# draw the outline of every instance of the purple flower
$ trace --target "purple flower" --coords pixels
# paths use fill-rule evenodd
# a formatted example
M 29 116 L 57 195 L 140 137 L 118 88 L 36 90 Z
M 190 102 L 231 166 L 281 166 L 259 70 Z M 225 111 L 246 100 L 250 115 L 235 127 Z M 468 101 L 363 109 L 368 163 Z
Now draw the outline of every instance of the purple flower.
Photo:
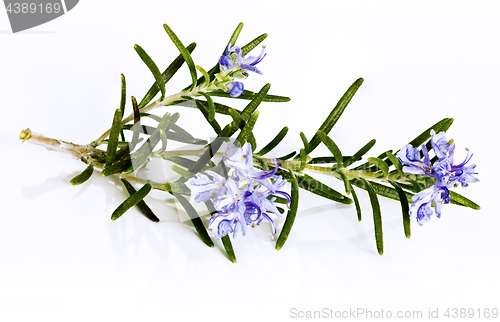
M 434 151 L 439 159 L 445 158 L 447 155 L 449 151 L 451 146 L 448 140 L 446 140 L 445 133 L 446 132 L 440 132 L 440 133 L 436 135 L 434 130 L 431 130 L 431 144 Z
M 231 47 L 229 45 L 226 49 L 226 54 L 222 56 L 219 60 L 220 67 L 225 71 L 230 70 L 234 68 L 239 69 L 251 71 L 259 74 L 263 73 L 254 66 L 261 62 L 266 55 L 265 50 L 265 46 L 262 46 L 262 49 L 260 55 L 256 57 L 252 56 L 247 57 L 243 56 L 240 46 L 235 46 Z
M 199 173 L 194 177 L 189 179 L 185 185 L 191 190 L 191 201 L 196 203 L 201 202 L 205 202 L 212 198 L 212 194 L 220 195 L 224 193 L 226 189 L 225 184 L 226 180 L 227 179 L 212 171 L 206 171 L 206 173 L 212 176 L 213 180 L 209 179 L 207 175 Z
M 265 56 L 265 46 L 263 46 L 260 55 L 256 57 L 252 56 L 247 57 L 243 56 L 240 46 L 236 46 L 230 47 L 229 45 L 226 49 L 225 55 L 221 56 L 219 60 L 220 69 L 222 70 L 222 76 L 229 77 L 229 83 L 225 83 L 227 90 L 232 97 L 238 97 L 244 92 L 244 83 L 237 81 L 230 81 L 236 78 L 244 78 L 248 77 L 248 70 L 259 74 L 263 74 L 256 66 Z
M 420 155 L 420 150 L 417 148 L 413 148 L 412 145 L 405 145 L 400 151 L 397 156 L 400 160 L 402 164 L 407 165 L 402 169 L 406 173 L 422 175 L 430 175 L 432 172 L 432 167 L 430 161 L 429 155 L 425 143 L 421 147 L 424 158 L 422 161 Z
M 245 235 L 248 224 L 252 227 L 258 225 L 263 221 L 270 222 L 273 237 L 276 233 L 276 228 L 270 214 L 282 217 L 274 203 L 276 199 L 275 195 L 283 196 L 290 204 L 291 200 L 290 194 L 280 190 L 287 182 L 275 174 L 279 165 L 277 159 L 274 169 L 266 171 L 259 170 L 253 166 L 253 156 L 250 143 L 245 143 L 242 148 L 230 143 L 223 156 L 224 165 L 230 169 L 226 178 L 210 171 L 205 172 L 213 178 L 211 179 L 204 174 L 198 174 L 194 177 L 189 179 L 186 185 L 191 189 L 191 202 L 204 202 L 208 200 L 212 200 L 217 213 L 213 214 L 209 222 L 208 228 L 212 230 L 216 237 L 222 237 L 230 233 L 235 237 L 239 234 Z
M 423 190 L 417 194 L 413 196 L 413 201 L 410 214 L 414 216 L 419 224 L 422 225 L 430 219 L 431 215 L 435 212 L 438 219 L 441 215 L 441 210 L 443 203 L 446 204 L 450 202 L 450 199 L 448 187 L 446 185 L 442 185 L 438 183 L 428 188 Z M 432 203 L 434 203 L 434 212 L 431 207 Z
M 466 188 L 470 182 L 476 182 L 480 180 L 473 176 L 478 173 L 475 170 L 475 164 L 467 166 L 472 156 L 467 148 L 467 155 L 464 161 L 458 165 L 454 165 L 454 160 L 455 144 L 447 140 L 443 131 L 437 134 L 431 129 L 431 146 L 438 159 L 431 165 L 429 154 L 425 145 L 421 145 L 423 160 L 420 156 L 420 150 L 409 145 L 405 145 L 397 155 L 399 159 L 404 166 L 403 171 L 411 174 L 428 176 L 435 179 L 436 183 L 432 186 L 421 191 L 414 196 L 411 208 L 411 214 L 416 218 L 417 222 L 421 225 L 429 220 L 431 215 L 435 212 L 437 217 L 440 218 L 442 205 L 451 202 L 448 189 L 459 184 Z M 434 203 L 434 211 L 430 208 Z
M 263 180 L 268 179 L 273 177 L 279 166 L 279 163 L 277 159 L 275 161 L 275 167 L 273 170 L 263 171 L 253 167 L 253 153 L 251 147 L 251 145 L 247 142 L 240 148 L 233 144 L 229 144 L 227 149 L 223 156 L 224 162 L 229 168 L 235 169 L 235 173 L 237 177 L 244 177 L 250 179 L 257 180 Z

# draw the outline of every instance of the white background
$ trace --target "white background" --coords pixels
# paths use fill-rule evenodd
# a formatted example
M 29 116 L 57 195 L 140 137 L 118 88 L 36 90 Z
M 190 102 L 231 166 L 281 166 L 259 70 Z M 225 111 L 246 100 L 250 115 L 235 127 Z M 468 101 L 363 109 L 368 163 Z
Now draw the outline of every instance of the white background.
M 86 0 L 60 18 L 22 33 L 12 34 L 6 12 L 0 9 L 0 84 L 2 172 L 0 227 L 0 321 L 179 321 L 193 318 L 212 322 L 224 318 L 240 321 L 294 321 L 291 311 L 335 310 L 420 311 L 438 310 L 441 316 L 447 308 L 500 309 L 498 195 L 495 191 L 498 132 L 500 49 L 498 40 L 500 5 L 494 1 L 354 1 L 231 1 L 105 1 Z M 432 124 L 447 116 L 456 119 L 448 134 L 462 152 L 466 146 L 472 150 L 481 182 L 459 191 L 482 206 L 481 211 L 446 205 L 441 219 L 434 218 L 422 228 L 413 223 L 411 240 L 404 237 L 398 202 L 382 198 L 385 255 L 377 255 L 368 195 L 359 190 L 364 219 L 358 224 L 354 206 L 339 205 L 302 192 L 296 223 L 284 248 L 276 252 L 266 224 L 233 241 L 238 263 L 229 262 L 219 241 L 213 249 L 206 247 L 188 224 L 180 222 L 167 194 L 153 194 L 146 199 L 163 221 L 152 224 L 134 209 L 113 223 L 108 217 L 126 197 L 117 180 L 96 174 L 84 185 L 73 187 L 68 181 L 86 167 L 81 162 L 30 144 L 21 144 L 17 135 L 27 127 L 46 136 L 84 144 L 94 140 L 109 126 L 120 97 L 120 72 L 126 75 L 128 94 L 141 98 L 153 82 L 153 78 L 132 47 L 139 43 L 163 70 L 178 54 L 161 25 L 166 22 L 186 45 L 196 40 L 195 63 L 208 69 L 214 65 L 238 22 L 246 23 L 238 43 L 243 44 L 266 31 L 267 58 L 258 66 L 265 75 L 252 74 L 244 86 L 257 92 L 266 82 L 272 83 L 270 93 L 292 97 L 289 103 L 261 105 L 255 132 L 261 147 L 285 125 L 291 127 L 284 144 L 276 152 L 277 157 L 301 146 L 300 130 L 310 139 L 345 90 L 360 76 L 366 80 L 330 135 L 345 154 L 353 153 L 372 138 L 379 140 L 369 156 L 402 146 Z M 202 138 L 213 134 L 197 112 L 182 110 L 179 123 Z M 185 65 L 166 87 L 171 94 L 190 83 Z M 326 181 L 339 190 L 343 187 L 333 179 Z M 320 145 L 314 155 L 328 152 Z M 284 220 L 276 219 L 279 228 Z

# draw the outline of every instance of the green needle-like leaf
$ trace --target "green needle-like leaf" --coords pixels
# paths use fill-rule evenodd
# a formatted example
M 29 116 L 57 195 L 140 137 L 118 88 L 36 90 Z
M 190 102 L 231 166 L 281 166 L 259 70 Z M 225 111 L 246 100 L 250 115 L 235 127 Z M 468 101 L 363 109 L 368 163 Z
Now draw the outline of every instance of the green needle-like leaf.
M 371 182 L 370 183 L 372 188 L 376 194 L 385 197 L 396 200 L 400 200 L 399 196 L 397 192 L 394 188 L 383 185 L 373 181 Z M 366 184 L 365 186 L 361 180 L 352 179 L 354 180 L 351 180 L 352 184 L 362 189 L 366 190 Z M 408 200 L 412 200 L 413 194 L 409 193 L 410 192 L 405 192 L 406 195 Z
M 329 115 L 319 129 L 322 132 L 327 135 L 341 116 L 348 104 L 356 92 L 363 82 L 363 78 L 360 78 L 353 83 L 342 97 Z M 309 147 L 308 151 L 306 151 L 308 155 L 318 146 L 321 140 L 317 133 L 313 137 L 309 143 Z
M 209 103 L 207 102 L 196 100 L 196 104 L 198 108 L 202 113 L 205 118 L 212 127 L 217 135 L 221 132 L 221 128 L 218 122 L 217 122 L 214 117 L 211 121 L 210 119 L 211 117 L 211 113 L 209 110 Z M 215 107 L 216 108 L 216 112 L 217 112 L 217 108 Z
M 259 111 L 255 111 L 251 116 L 247 123 L 245 125 L 236 139 L 237 143 L 238 141 L 241 147 L 244 143 L 248 141 L 252 146 L 252 151 L 255 150 L 255 141 L 251 139 L 254 136 L 251 136 L 253 128 L 255 124 L 259 114 Z
M 380 207 L 377 196 L 371 185 L 367 180 L 361 179 L 365 185 L 367 191 L 369 195 L 371 204 L 372 205 L 374 225 L 375 229 L 375 236 L 377 249 L 379 254 L 382 255 L 383 253 L 383 240 L 382 221 Z
M 169 126 L 169 128 L 180 136 L 186 139 L 186 141 L 191 142 L 193 142 L 197 140 L 187 131 L 181 127 L 179 125 L 170 123 Z
M 118 145 L 118 141 L 121 129 L 122 115 L 122 111 L 119 109 L 117 109 L 114 115 L 113 122 L 110 133 L 106 153 L 106 166 L 113 164 L 115 158 L 116 150 Z
M 165 70 L 162 74 L 163 79 L 165 84 L 171 79 L 180 68 L 185 61 L 181 53 Z M 140 109 L 144 107 L 151 102 L 151 101 L 156 95 L 160 90 L 156 82 L 152 86 L 147 93 L 138 105 Z M 192 43 L 185 49 L 190 53 L 192 53 L 196 46 L 196 43 Z
M 389 171 L 389 167 L 386 162 L 379 158 L 371 157 L 369 159 L 368 157 L 368 162 L 376 166 L 383 172 L 385 178 L 387 176 Z
M 252 50 L 262 43 L 267 37 L 268 36 L 266 33 L 257 37 L 253 40 L 247 44 L 245 46 L 241 47 L 242 55 L 246 55 Z
M 308 144 L 309 146 L 307 138 L 303 132 L 300 132 L 300 136 L 304 146 L 305 151 L 307 151 L 309 149 Z
M 144 216 L 154 222 L 160 222 L 159 218 L 158 218 L 144 201 L 145 200 L 140 200 L 136 205 Z M 136 193 L 137 192 L 135 188 L 126 180 L 125 179 L 121 179 L 121 180 L 130 196 Z
M 167 24 L 163 25 L 168 35 L 179 51 L 180 52 L 189 68 L 192 80 L 192 84 L 191 89 L 194 89 L 197 83 L 197 74 L 195 65 L 191 56 L 189 52 L 178 38 L 176 35 Z
M 352 186 L 350 182 L 349 183 L 352 195 L 354 201 L 357 214 L 357 218 L 359 222 L 362 220 L 362 216 L 361 209 L 358 198 L 357 197 L 356 193 Z
M 310 164 L 319 164 L 336 163 L 336 161 L 335 157 L 331 156 L 326 156 L 328 157 L 317 157 L 312 159 L 307 163 Z M 351 158 L 351 156 L 343 156 L 343 163 L 345 168 L 347 165 L 347 160 L 348 162 Z
M 337 171 L 341 178 L 344 183 L 345 192 L 349 195 L 352 189 L 351 185 L 349 181 L 345 175 L 342 171 Z
M 245 126 L 246 122 L 245 121 L 241 116 L 240 112 L 239 112 L 236 110 L 231 108 L 230 110 L 229 108 L 229 113 L 233 120 L 236 125 L 241 129 Z
M 193 174 L 186 170 L 175 165 L 173 165 L 172 168 L 173 172 L 174 171 L 183 177 L 183 178 L 188 179 L 194 176 Z
M 293 157 L 294 155 L 295 157 L 296 151 L 295 151 L 288 153 L 288 154 L 278 158 L 279 160 L 284 161 L 289 159 Z
M 257 153 L 256 154 L 261 156 L 266 154 L 276 147 L 283 139 L 284 138 L 288 131 L 288 127 L 285 126 L 276 136 L 276 137 Z
M 137 128 L 138 133 L 142 133 L 146 135 L 151 135 L 156 129 L 156 128 L 151 126 L 145 125 L 138 125 Z M 123 130 L 129 130 L 134 131 L 136 128 L 137 127 L 132 124 L 127 124 L 122 127 Z
M 139 117 L 147 117 L 152 119 L 158 122 L 160 122 L 161 118 L 160 116 L 154 114 L 146 113 L 140 113 Z M 172 122 L 174 122 L 175 123 L 173 119 L 175 117 L 173 116 L 180 113 L 176 113 L 172 115 Z M 134 121 L 135 119 L 135 114 L 134 116 Z
M 300 154 L 299 155 L 301 164 L 300 167 L 299 171 L 303 171 L 306 165 L 307 161 L 307 155 L 305 153 L 305 149 L 301 148 L 300 150 Z
M 73 185 L 78 185 L 83 183 L 88 180 L 91 176 L 93 172 L 93 168 L 94 168 L 92 164 L 89 164 L 87 168 L 82 172 L 73 178 L 71 179 L 70 183 Z
M 209 235 L 201 219 L 196 211 L 189 201 L 187 200 L 181 195 L 177 193 L 173 193 L 174 197 L 178 200 L 181 205 L 186 211 L 190 218 L 192 223 L 199 235 L 202 240 L 206 245 L 210 247 L 214 247 L 214 244 Z
M 316 134 L 319 138 L 327 147 L 333 155 L 335 158 L 337 164 L 337 168 L 340 169 L 344 167 L 343 164 L 343 157 L 338 147 L 332 139 L 319 129 Z
M 135 45 L 134 48 L 140 57 L 150 70 L 151 71 L 162 94 L 160 100 L 163 101 L 165 94 L 166 89 L 165 88 L 165 82 L 161 73 L 157 66 L 147 53 L 138 45 Z
M 230 110 L 232 109 L 237 111 L 240 112 L 239 110 L 235 109 L 232 108 L 226 105 L 221 104 L 216 102 L 214 102 L 214 104 L 216 112 L 217 113 L 226 115 L 230 115 L 229 109 Z M 211 92 L 210 94 L 212 94 Z
M 346 167 L 352 164 L 357 161 L 361 160 L 362 157 L 373 147 L 377 140 L 373 139 L 370 141 L 358 151 L 353 155 L 346 161 L 344 162 L 344 166 Z
M 195 138 L 191 139 L 187 138 L 189 137 L 184 136 L 172 131 L 167 131 L 166 133 L 169 140 L 196 145 L 205 145 L 209 143 L 205 140 Z
M 400 176 L 403 177 L 404 175 L 402 168 L 404 168 L 403 167 L 398 158 L 393 154 L 389 152 L 386 152 L 386 154 L 389 160 L 395 167 Z
M 297 179 L 299 187 L 309 191 L 315 194 L 334 201 L 344 204 L 351 204 L 352 200 L 345 196 L 323 183 L 306 174 L 303 175 L 299 176 L 298 175 Z
M 133 110 L 134 118 L 133 133 L 130 145 L 132 150 L 136 145 L 138 143 L 140 127 L 140 120 L 141 116 L 136 99 L 133 95 L 131 98 Z
M 370 172 L 374 172 L 377 171 L 378 168 L 375 166 L 371 166 L 370 168 L 371 163 L 369 162 L 367 162 L 363 164 L 354 168 L 353 170 L 362 170 Z M 388 151 L 384 152 L 377 156 L 378 159 L 382 159 L 382 160 L 387 157 L 387 153 L 392 153 L 392 149 Z
M 235 30 L 232 35 L 227 45 L 224 49 L 222 53 L 222 55 L 224 55 L 227 47 L 232 47 L 235 45 L 240 33 L 243 27 L 243 23 L 241 22 L 240 22 Z
M 282 248 L 286 241 L 291 231 L 296 215 L 298 207 L 299 197 L 299 187 L 297 179 L 292 170 L 289 171 L 291 182 L 291 200 L 290 209 L 287 213 L 286 219 L 276 243 L 276 249 L 278 250 Z
M 194 161 L 183 157 L 177 156 L 168 156 L 170 157 L 166 157 L 163 159 L 177 164 L 185 168 L 189 168 L 191 166 L 196 162 Z
M 166 130 L 169 125 L 170 119 L 170 113 L 167 112 L 163 117 L 155 131 L 151 135 L 146 141 L 146 142 L 141 145 L 136 152 L 133 153 L 132 160 L 133 165 L 136 169 L 140 167 L 146 161 L 156 145 L 157 145 L 161 138 L 160 133 L 160 129 Z
M 148 181 L 148 183 L 146 184 L 140 189 L 136 192 L 130 195 L 123 203 L 119 205 L 117 209 L 112 213 L 111 220 L 115 220 L 122 216 L 126 211 L 143 200 L 146 195 L 151 191 L 151 186 Z
M 423 132 L 408 144 L 412 145 L 414 147 L 418 147 L 422 144 L 426 142 L 431 136 L 429 131 L 433 130 L 437 133 L 442 132 L 446 132 L 452 124 L 454 120 L 451 118 L 446 118 L 438 122 Z
M 159 129 L 160 137 L 161 143 L 162 141 L 162 145 L 160 149 L 161 150 L 155 151 L 155 153 L 160 154 L 164 153 L 166 151 L 168 140 L 167 135 L 164 129 Z
M 253 98 L 251 102 L 248 103 L 246 107 L 242 110 L 241 115 L 246 122 L 258 107 L 263 100 L 269 90 L 271 86 L 271 84 L 267 83 L 269 84 L 264 85 L 257 95 Z
M 267 171 L 269 170 L 269 166 L 267 164 L 263 159 L 259 157 L 254 154 L 253 155 L 254 164 L 256 162 L 259 164 L 255 166 L 257 167 L 261 167 L 259 168 L 265 171 Z
M 215 106 L 213 101 L 211 97 L 207 93 L 201 92 L 201 93 L 206 99 L 208 107 L 208 115 L 207 119 L 210 123 L 211 122 L 214 120 L 215 116 Z
M 208 86 L 210 83 L 210 78 L 209 74 L 201 67 L 202 66 L 196 65 L 196 69 L 200 71 L 202 74 L 205 80 L 205 86 Z
M 400 200 L 402 210 L 402 214 L 404 231 L 406 238 L 410 238 L 411 234 L 411 222 L 409 212 L 409 204 L 405 193 L 402 189 L 397 183 L 393 181 L 389 181 L 390 184 L 395 188 L 398 193 Z
M 229 259 L 231 262 L 236 263 L 237 260 L 235 255 L 234 251 L 229 235 L 226 235 L 221 238 L 221 240 L 222 242 Z
M 130 158 L 125 158 L 113 163 L 113 164 L 104 168 L 101 173 L 102 176 L 107 176 L 118 173 L 128 172 L 132 167 L 132 162 Z
M 480 210 L 480 206 L 472 201 L 461 195 L 455 192 L 450 190 L 449 192 L 450 192 L 451 203 L 467 207 L 477 210 Z
M 125 77 L 122 73 L 121 76 L 121 94 L 120 109 L 122 113 L 122 117 L 123 117 L 125 109 L 126 99 L 126 82 Z
M 253 100 L 257 94 L 251 91 L 245 90 L 243 92 L 240 96 L 236 97 L 233 97 L 228 93 L 221 90 L 211 91 L 210 95 L 213 96 L 231 98 L 241 99 L 248 100 Z M 286 102 L 291 101 L 289 97 L 280 96 L 276 95 L 266 95 L 262 100 L 262 101 L 267 102 Z

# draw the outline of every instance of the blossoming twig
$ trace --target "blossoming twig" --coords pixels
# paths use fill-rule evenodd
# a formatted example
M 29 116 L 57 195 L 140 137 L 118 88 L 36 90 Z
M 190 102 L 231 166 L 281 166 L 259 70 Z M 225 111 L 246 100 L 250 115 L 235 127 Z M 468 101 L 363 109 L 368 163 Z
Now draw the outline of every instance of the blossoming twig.
M 166 32 L 179 51 L 179 55 L 163 73 L 143 48 L 137 45 L 134 48 L 154 76 L 155 82 L 139 104 L 132 95 L 133 112 L 125 118 L 126 84 L 122 74 L 121 106 L 115 112 L 111 128 L 90 144 L 82 145 L 51 139 L 27 129 L 21 132 L 20 139 L 67 154 L 85 163 L 89 167 L 70 181 L 74 185 L 81 184 L 90 178 L 96 168 L 104 176 L 114 175 L 120 178 L 130 196 L 114 211 L 111 218 L 116 220 L 135 204 L 152 221 L 159 221 L 145 202 L 145 198 L 152 189 L 170 192 L 185 210 L 202 241 L 210 247 L 214 246 L 213 238 L 220 238 L 230 260 L 237 262 L 230 238 L 247 235 L 249 227 L 255 227 L 264 222 L 269 223 L 273 239 L 280 230 L 275 249 L 281 249 L 289 237 L 298 210 L 299 190 L 303 189 L 336 202 L 355 205 L 358 220 L 362 220 L 361 208 L 355 188 L 366 189 L 371 202 L 376 244 L 379 254 L 383 254 L 383 238 L 382 215 L 378 200 L 379 196 L 400 200 L 405 237 L 411 237 L 410 215 L 421 225 L 429 220 L 433 213 L 440 218 L 443 204 L 453 203 L 479 210 L 477 204 L 451 190 L 455 186 L 467 187 L 469 183 L 477 182 L 475 164 L 469 165 L 472 155 L 469 151 L 464 161 L 458 164 L 454 162 L 455 142 L 445 139 L 445 133 L 454 121 L 449 117 L 435 124 L 394 154 L 388 151 L 359 163 L 375 144 L 375 140 L 370 141 L 351 156 L 344 155 L 332 138 L 328 135 L 363 82 L 362 77 L 352 84 L 310 140 L 301 131 L 300 136 L 303 146 L 281 157 L 268 156 L 287 134 L 288 128 L 284 127 L 264 148 L 256 152 L 257 144 L 253 130 L 259 115 L 258 107 L 263 102 L 288 102 L 290 98 L 268 94 L 270 84 L 266 84 L 258 93 L 246 90 L 242 81 L 252 73 L 263 74 L 256 66 L 266 57 L 265 45 L 258 56 L 247 56 L 249 52 L 260 45 L 267 35 L 263 34 L 241 48 L 236 43 L 243 26 L 239 24 L 214 67 L 208 70 L 194 64 L 191 54 L 196 45 L 184 46 L 169 26 L 164 25 Z M 209 142 L 195 138 L 178 124 L 180 114 L 166 112 L 163 116 L 150 113 L 159 106 L 186 106 L 199 109 L 216 134 L 217 138 Z M 176 164 L 172 168 L 180 177 L 167 183 L 138 178 L 137 170 L 146 167 L 152 158 L 163 159 Z M 178 93 L 166 96 L 166 84 L 185 62 L 188 66 L 192 83 Z M 345 193 L 339 192 L 308 174 L 319 173 L 329 175 L 343 181 Z M 214 101 L 214 97 L 235 98 L 249 100 L 248 105 L 241 111 Z M 168 150 L 170 140 L 204 146 L 196 149 Z M 204 204 L 210 216 L 206 226 L 193 204 Z M 322 142 L 332 154 L 327 156 L 312 156 L 313 151 Z M 218 114 L 230 115 L 233 120 L 222 127 L 217 119 Z M 148 118 L 156 122 L 156 126 L 141 124 L 141 118 Z M 281 228 L 275 221 L 280 220 L 286 211 L 286 218 Z M 143 187 L 136 190 L 130 182 Z M 107 145 L 105 150 L 98 148 Z

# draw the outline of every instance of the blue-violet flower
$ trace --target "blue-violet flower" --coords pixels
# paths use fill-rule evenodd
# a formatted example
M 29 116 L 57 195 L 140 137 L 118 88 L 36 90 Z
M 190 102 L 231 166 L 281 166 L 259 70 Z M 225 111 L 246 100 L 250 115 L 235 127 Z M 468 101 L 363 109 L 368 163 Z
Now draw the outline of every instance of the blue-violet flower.
M 247 57 L 243 56 L 240 46 L 228 46 L 224 55 L 219 58 L 219 63 L 222 73 L 221 77 L 230 77 L 231 81 L 225 86 L 232 97 L 238 97 L 243 93 L 244 87 L 243 83 L 238 81 L 234 81 L 234 78 L 241 78 L 243 79 L 248 77 L 248 70 L 259 74 L 263 74 L 256 66 L 265 56 L 265 46 L 263 46 L 260 55 L 256 57 L 252 56 Z
M 425 143 L 421 147 L 421 153 L 418 148 L 414 148 L 410 145 L 405 145 L 397 155 L 399 159 L 404 166 L 403 172 L 418 175 L 424 175 L 435 179 L 435 184 L 421 191 L 413 196 L 413 202 L 411 206 L 411 215 L 415 217 L 418 223 L 421 225 L 428 221 L 434 212 L 438 218 L 441 216 L 441 210 L 442 204 L 448 204 L 451 200 L 449 190 L 450 188 L 459 184 L 466 188 L 470 182 L 476 182 L 480 180 L 473 176 L 478 173 L 475 170 L 475 164 L 465 166 L 473 156 L 467 148 L 467 155 L 464 161 L 457 165 L 453 165 L 454 161 L 455 143 L 446 139 L 444 131 L 437 134 L 431 129 L 431 145 L 437 159 L 432 165 Z M 434 203 L 434 211 L 430 208 Z M 423 159 L 420 157 L 422 152 Z
M 236 236 L 240 233 L 245 236 L 248 224 L 253 227 L 263 221 L 269 222 L 272 229 L 272 235 L 276 235 L 276 227 L 270 216 L 270 212 L 281 218 L 280 213 L 274 203 L 276 196 L 283 196 L 290 204 L 291 200 L 290 195 L 280 189 L 286 184 L 286 180 L 276 174 L 280 162 L 276 160 L 274 169 L 266 171 L 260 170 L 253 166 L 253 155 L 250 143 L 245 143 L 242 148 L 230 143 L 223 156 L 223 163 L 229 169 L 226 178 L 212 171 L 205 171 L 205 175 L 200 173 L 188 180 L 186 184 L 191 191 L 191 202 L 205 202 L 211 199 L 217 212 L 213 214 L 209 222 L 208 228 L 212 230 L 216 237 L 222 237 L 230 233 Z

